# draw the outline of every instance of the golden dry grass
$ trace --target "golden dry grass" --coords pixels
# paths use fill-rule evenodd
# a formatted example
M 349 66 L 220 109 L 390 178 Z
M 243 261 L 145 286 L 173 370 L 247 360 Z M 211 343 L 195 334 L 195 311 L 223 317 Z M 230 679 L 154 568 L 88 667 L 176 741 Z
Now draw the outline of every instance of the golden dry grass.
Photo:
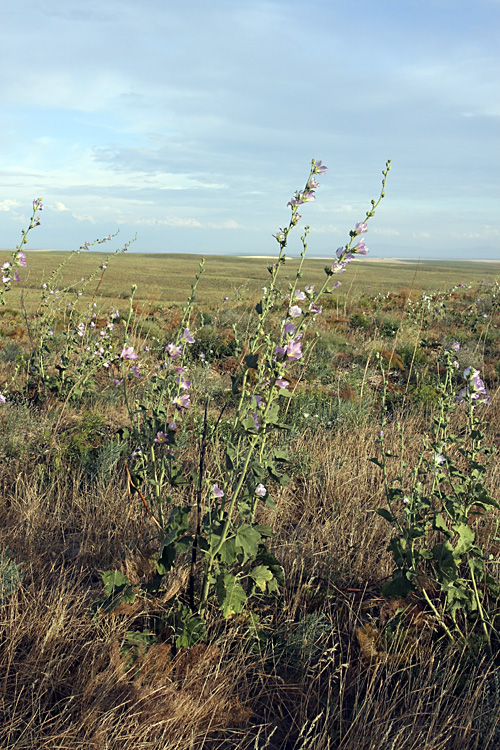
M 380 584 L 392 569 L 385 549 L 390 531 L 374 510 L 383 503 L 380 470 L 367 460 L 376 454 L 376 426 L 372 420 L 339 432 L 309 431 L 298 438 L 294 447 L 299 470 L 304 456 L 310 456 L 292 484 L 276 494 L 277 514 L 265 511 L 275 530 L 274 549 L 285 568 L 286 582 L 278 608 L 264 599 L 258 607 L 262 633 L 258 640 L 240 619 L 222 624 L 216 616 L 209 623 L 208 642 L 173 657 L 168 643 L 157 642 L 131 665 L 123 651 L 129 632 L 143 628 L 162 607 L 142 599 L 109 615 L 92 616 L 90 604 L 100 592 L 98 570 L 116 566 L 133 577 L 143 576 L 149 564 L 136 542 L 148 535 L 147 520 L 128 495 L 122 470 L 107 484 L 88 484 L 80 474 L 57 472 L 49 480 L 42 463 L 18 456 L 4 472 L 0 541 L 25 568 L 21 587 L 0 606 L 0 746 L 6 750 L 184 750 L 188 748 L 293 748 L 297 750 L 363 750 L 392 747 L 407 750 L 452 750 L 493 747 L 498 736 L 499 674 L 493 664 L 477 663 L 457 648 L 446 653 L 444 645 L 429 647 L 434 625 L 424 617 L 416 620 L 389 643 L 384 628 L 393 615 L 379 595 Z M 426 425 L 422 416 L 405 416 L 407 455 L 418 452 Z M 500 471 L 497 463 L 490 473 L 489 486 L 499 501 Z M 496 393 L 490 407 L 491 424 L 498 424 L 500 399 Z M 398 446 L 395 421 L 386 429 L 388 445 Z M 491 541 L 493 525 L 482 521 L 483 542 Z M 50 413 L 42 413 L 38 421 L 50 423 Z M 9 419 L 10 404 L 2 419 Z

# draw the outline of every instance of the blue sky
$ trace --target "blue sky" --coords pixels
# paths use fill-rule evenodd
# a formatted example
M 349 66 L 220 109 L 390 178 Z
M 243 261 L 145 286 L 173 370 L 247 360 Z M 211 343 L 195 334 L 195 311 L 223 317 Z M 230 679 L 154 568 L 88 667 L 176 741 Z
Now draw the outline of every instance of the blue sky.
M 85 0 L 51 0 L 47 3 L 6 0 L 0 32 L 0 247 L 14 247 L 36 196 L 45 198 L 41 225 L 30 236 L 31 247 L 69 250 L 119 229 L 122 242 L 137 234 L 134 251 L 236 254 L 273 254 L 278 246 L 271 236 L 289 220 L 288 199 L 305 183 L 311 158 L 321 159 L 329 167 L 314 202 L 304 206 L 302 223 L 310 223 L 309 251 L 312 256 L 331 257 L 376 196 L 386 158 L 393 159 L 386 196 L 365 240 L 372 256 L 462 259 L 500 259 L 500 47 L 500 0 L 309 0 L 308 4 L 292 0 L 175 0 Z M 289 253 L 299 251 L 299 231 Z

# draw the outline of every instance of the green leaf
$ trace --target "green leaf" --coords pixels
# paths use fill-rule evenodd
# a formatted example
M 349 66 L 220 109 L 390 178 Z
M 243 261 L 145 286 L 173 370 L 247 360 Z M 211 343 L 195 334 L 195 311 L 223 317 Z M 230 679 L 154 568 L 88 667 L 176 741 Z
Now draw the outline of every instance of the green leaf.
M 474 543 L 475 539 L 475 532 L 466 524 L 458 524 L 453 526 L 453 528 L 458 535 L 458 539 L 455 545 L 454 553 L 455 557 L 464 555 L 470 550 Z
M 279 407 L 278 403 L 273 403 L 269 409 L 266 418 L 266 422 L 270 424 L 277 424 L 279 417 Z
M 277 472 L 273 467 L 269 467 L 268 469 L 270 477 L 278 484 L 283 487 L 285 487 L 289 484 L 291 480 L 289 475 L 285 473 Z
M 443 516 L 441 514 L 437 514 L 434 519 L 433 527 L 434 529 L 443 533 L 448 537 L 452 536 L 451 535 L 450 531 Z
M 268 494 L 263 500 L 264 504 L 269 508 L 274 511 L 276 511 L 277 507 L 274 501 L 270 495 Z
M 104 585 L 104 592 L 106 596 L 110 596 L 116 592 L 120 592 L 129 587 L 131 588 L 130 580 L 123 574 L 119 571 L 113 570 L 102 572 L 100 575 Z M 128 601 L 133 601 L 135 597 L 135 593 L 133 597 Z
M 131 603 L 135 600 L 136 595 L 128 578 L 119 571 L 105 571 L 100 574 L 104 585 L 104 596 L 97 599 L 92 605 L 93 612 L 99 611 L 110 612 L 122 603 Z
M 241 423 L 243 427 L 246 431 L 255 433 L 257 432 L 256 425 L 254 419 L 250 416 L 251 417 L 246 417 Z
M 260 563 L 269 568 L 273 574 L 273 578 L 268 585 L 268 592 L 274 591 L 278 591 L 278 585 L 284 585 L 284 573 L 283 568 L 277 559 L 272 553 L 268 551 L 264 544 L 261 544 L 256 558 L 256 562 Z
M 256 557 L 262 536 L 257 529 L 247 525 L 243 525 L 238 528 L 236 536 L 236 549 L 238 553 L 243 552 L 243 562 Z
M 202 616 L 191 612 L 190 608 L 180 603 L 178 610 L 170 617 L 171 623 L 174 627 L 177 638 L 175 643 L 177 648 L 190 648 L 200 642 L 206 636 L 206 629 L 205 622 Z
M 290 458 L 288 453 L 287 452 L 282 450 L 277 449 L 272 452 L 273 459 L 284 462 L 290 462 Z
M 457 566 L 457 562 L 455 557 L 453 548 L 448 541 L 442 544 L 435 545 L 432 549 L 434 565 L 438 579 L 442 582 L 452 582 L 456 580 L 458 576 Z
M 234 537 L 233 537 L 226 540 L 222 546 L 219 552 L 219 557 L 222 563 L 229 565 L 235 562 L 236 558 L 236 541 Z
M 259 355 L 257 354 L 249 354 L 245 356 L 244 361 L 247 368 L 252 369 L 257 369 L 258 367 L 258 361 Z
M 227 572 L 218 576 L 216 586 L 217 596 L 224 618 L 228 618 L 235 614 L 239 614 L 242 610 L 246 601 L 247 597 L 246 593 L 241 585 L 233 574 Z
M 272 529 L 269 525 L 265 524 L 254 524 L 253 528 L 259 533 L 261 537 L 265 537 L 269 538 L 273 536 L 274 534 L 273 530 Z
M 377 515 L 378 514 L 390 523 L 394 523 L 396 521 L 396 517 L 392 514 L 391 515 L 390 511 L 384 508 L 380 508 L 376 510 Z
M 373 463 L 377 466 L 382 469 L 384 468 L 383 463 L 379 460 L 375 458 L 370 458 L 369 461 Z
M 259 565 L 259 566 L 251 570 L 249 574 L 254 581 L 257 587 L 263 592 L 265 592 L 267 584 L 273 577 L 272 571 L 267 567 L 263 565 Z
M 393 575 L 393 579 L 382 587 L 382 595 L 388 598 L 392 597 L 399 598 L 406 598 L 410 592 L 414 590 L 414 586 L 408 579 L 402 570 L 396 570 Z

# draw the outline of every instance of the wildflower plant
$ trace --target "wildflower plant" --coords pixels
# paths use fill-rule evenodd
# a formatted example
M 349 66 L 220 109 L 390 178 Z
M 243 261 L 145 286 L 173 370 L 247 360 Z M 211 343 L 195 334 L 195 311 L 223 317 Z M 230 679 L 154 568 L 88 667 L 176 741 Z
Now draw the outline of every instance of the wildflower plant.
M 233 378 L 228 400 L 214 417 L 208 397 L 204 402 L 203 417 L 198 422 L 198 465 L 184 466 L 177 445 L 186 419 L 194 423 L 189 348 L 195 344 L 197 332 L 193 327 L 193 301 L 204 266 L 197 275 L 176 335 L 166 343 L 146 387 L 140 388 L 130 371 L 142 365 L 129 341 L 129 323 L 125 321 L 121 380 L 132 424 L 131 436 L 134 447 L 128 469 L 130 484 L 158 530 L 159 550 L 154 578 L 146 587 L 147 594 L 159 590 L 163 578 L 176 564 L 189 559 L 190 571 L 188 590 L 172 614 L 177 646 L 187 646 L 202 637 L 207 611 L 216 606 L 226 618 L 241 613 L 249 598 L 255 595 L 276 595 L 283 580 L 283 569 L 267 545 L 273 534 L 271 527 L 259 521 L 259 505 L 275 509 L 274 489 L 291 481 L 287 473 L 288 454 L 279 447 L 279 432 L 285 429 L 283 414 L 293 393 L 289 389 L 291 374 L 313 345 L 304 338 L 309 325 L 322 313 L 321 297 L 340 285 L 331 278 L 344 272 L 349 262 L 356 256 L 369 253 L 362 237 L 384 194 L 390 162 L 384 171 L 380 198 L 373 200 L 364 220 L 355 225 L 345 246 L 338 250 L 334 262 L 325 268 L 326 279 L 319 289 L 301 283 L 309 226 L 303 228 L 301 260 L 285 295 L 279 285 L 279 274 L 285 263 L 289 236 L 301 219 L 299 207 L 314 200 L 319 177 L 328 171 L 322 162 L 313 160 L 304 189 L 297 191 L 288 203 L 291 213 L 288 224 L 274 235 L 280 249 L 276 262 L 268 266 L 270 280 L 255 308 L 256 319 L 244 342 L 237 340 L 241 370 Z M 224 451 L 221 463 L 213 466 L 206 461 L 224 426 Z M 109 608 L 109 594 L 100 604 Z
M 405 597 L 411 592 L 422 596 L 451 639 L 456 637 L 466 621 L 480 623 L 485 642 L 490 650 L 494 616 L 488 609 L 489 596 L 498 597 L 498 584 L 488 571 L 489 557 L 478 541 L 473 519 L 500 507 L 485 487 L 488 462 L 495 448 L 485 445 L 484 410 L 490 400 L 479 370 L 469 367 L 462 372 L 463 386 L 457 395 L 453 381 L 459 364 L 455 358 L 460 345 L 455 341 L 443 351 L 444 379 L 440 386 L 437 412 L 434 418 L 432 434 L 424 438 L 423 448 L 412 469 L 404 461 L 404 429 L 399 425 L 401 441 L 398 474 L 391 483 L 388 478 L 388 464 L 399 457 L 387 449 L 385 434 L 387 419 L 384 398 L 380 438 L 381 458 L 372 459 L 383 471 L 387 507 L 378 509 L 378 513 L 393 526 L 394 532 L 388 547 L 393 556 L 395 567 L 392 580 L 381 589 L 386 596 Z M 452 414 L 462 410 L 467 426 L 458 434 L 452 432 Z
M 31 217 L 27 229 L 22 229 L 22 238 L 20 243 L 13 252 L 11 260 L 3 263 L 0 268 L 1 273 L 0 296 L 0 304 L 5 306 L 5 294 L 12 289 L 12 282 L 20 282 L 21 280 L 17 269 L 26 267 L 27 263 L 24 248 L 28 241 L 28 235 L 31 230 L 40 224 L 40 212 L 43 208 L 42 203 L 42 198 L 33 200 L 33 208 Z
M 38 391 L 48 390 L 65 398 L 70 393 L 75 398 L 81 396 L 99 369 L 111 371 L 111 365 L 118 360 L 116 333 L 114 327 L 119 314 L 113 307 L 108 311 L 105 321 L 96 301 L 99 289 L 111 257 L 126 252 L 131 243 L 127 243 L 99 262 L 94 271 L 76 283 L 66 287 L 61 284 L 62 271 L 80 252 L 111 241 L 117 234 L 85 244 L 67 256 L 41 285 L 39 309 L 33 322 L 27 319 L 28 329 L 32 350 L 29 360 L 29 383 L 31 388 Z M 82 305 L 83 294 L 92 289 L 91 302 Z

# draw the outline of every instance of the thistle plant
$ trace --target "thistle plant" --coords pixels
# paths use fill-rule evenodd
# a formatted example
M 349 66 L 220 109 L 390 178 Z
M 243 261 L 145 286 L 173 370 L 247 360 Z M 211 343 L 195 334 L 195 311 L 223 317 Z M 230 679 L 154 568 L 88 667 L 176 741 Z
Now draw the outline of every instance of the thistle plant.
M 493 628 L 493 617 L 488 608 L 488 595 L 499 596 L 498 584 L 488 571 L 488 556 L 478 541 L 474 525 L 475 518 L 499 507 L 485 486 L 488 462 L 495 449 L 485 445 L 483 409 L 490 403 L 487 390 L 478 370 L 470 366 L 463 371 L 463 386 L 456 395 L 454 379 L 458 366 L 455 356 L 461 345 L 456 341 L 443 352 L 444 380 L 439 387 L 439 401 L 431 435 L 425 437 L 422 450 L 412 469 L 404 461 L 404 430 L 399 424 L 401 443 L 398 474 L 391 483 L 388 477 L 388 463 L 399 458 L 386 448 L 385 430 L 387 423 L 385 398 L 382 409 L 382 428 L 380 434 L 381 459 L 372 459 L 383 471 L 387 507 L 376 511 L 393 526 L 394 532 L 388 547 L 393 556 L 395 567 L 392 580 L 383 587 L 382 592 L 387 596 L 406 597 L 411 591 L 422 596 L 451 639 L 457 636 L 465 620 L 479 622 L 489 650 Z M 462 411 L 467 426 L 459 433 L 452 432 L 452 417 L 458 410 Z
M 121 379 L 132 425 L 131 436 L 134 446 L 128 469 L 130 487 L 136 492 L 157 530 L 159 546 L 155 575 L 144 589 L 150 594 L 159 589 L 163 578 L 177 563 L 190 561 L 189 587 L 172 613 L 178 646 L 190 645 L 202 636 L 208 608 L 218 607 L 225 618 L 239 614 L 253 595 L 276 595 L 283 580 L 283 568 L 267 546 L 273 534 L 271 527 L 259 521 L 259 506 L 275 509 L 272 489 L 291 481 L 287 473 L 288 454 L 280 448 L 279 433 L 286 428 L 282 419 L 292 393 L 288 388 L 294 369 L 306 356 L 313 342 L 306 343 L 307 327 L 322 313 L 321 297 L 341 285 L 331 278 L 344 272 L 355 256 L 369 253 L 362 236 L 384 195 L 390 163 L 384 169 L 381 194 L 350 233 L 348 243 L 337 250 L 334 262 L 325 268 L 326 279 L 319 289 L 301 283 L 309 226 L 301 234 L 302 250 L 295 276 L 285 295 L 279 285 L 279 274 L 287 260 L 285 254 L 290 234 L 300 222 L 299 207 L 314 200 L 319 177 L 328 170 L 321 162 L 313 160 L 304 189 L 297 191 L 288 203 L 291 213 L 288 225 L 274 235 L 280 249 L 276 262 L 268 266 L 270 280 L 255 308 L 256 318 L 245 341 L 236 342 L 240 355 L 240 372 L 232 376 L 232 387 L 224 406 L 214 415 L 214 405 L 205 399 L 202 418 L 198 422 L 197 465 L 184 466 L 177 447 L 183 424 L 191 415 L 190 348 L 195 342 L 197 333 L 192 324 L 194 295 L 204 267 L 196 277 L 176 335 L 159 351 L 154 373 L 143 387 L 137 384 L 142 361 L 129 340 L 129 321 L 125 321 Z M 111 601 L 120 601 L 120 592 L 126 590 L 130 596 L 130 586 L 121 579 L 119 592 L 112 588 L 113 574 L 105 573 L 103 579 L 107 587 L 99 606 L 109 608 Z M 220 464 L 206 461 L 224 428 L 224 451 Z

